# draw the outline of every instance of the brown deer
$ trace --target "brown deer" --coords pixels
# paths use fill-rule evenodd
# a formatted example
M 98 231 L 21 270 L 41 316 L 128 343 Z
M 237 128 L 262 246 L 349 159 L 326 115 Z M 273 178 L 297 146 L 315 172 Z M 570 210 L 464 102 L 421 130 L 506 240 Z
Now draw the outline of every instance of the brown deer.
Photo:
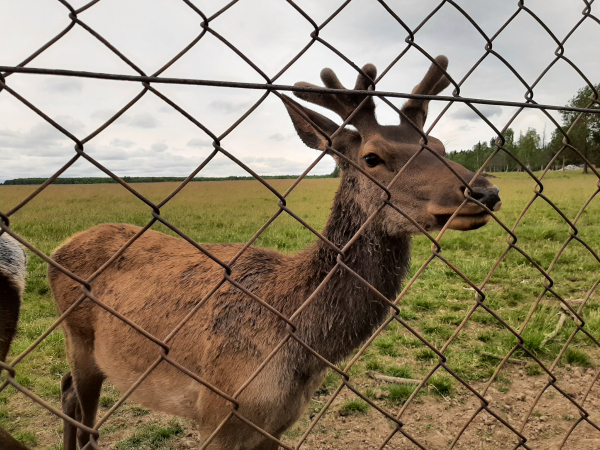
M 162 340 L 223 277 L 223 268 L 184 240 L 148 230 L 91 283 L 95 296 Z M 169 344 L 169 357 L 231 396 L 260 365 L 286 334 L 286 323 L 230 283 L 225 281 Z M 73 380 L 65 380 L 67 398 L 64 410 L 90 427 L 94 424 L 101 386 L 105 378 L 124 393 L 156 359 L 160 347 L 87 299 L 63 323 Z M 388 304 L 346 270 L 338 270 L 294 321 L 297 336 L 331 363 L 340 363 L 382 323 L 390 309 Z M 289 339 L 239 397 L 239 414 L 277 438 L 295 423 L 323 380 L 326 365 L 295 340 Z M 282 254 L 270 249 L 250 247 L 233 264 L 231 277 L 286 317 L 290 317 L 315 290 L 335 264 L 338 253 L 321 239 L 297 254 Z M 388 185 L 405 163 L 421 148 L 419 144 L 429 101 L 411 99 L 401 108 L 407 118 L 397 126 L 378 125 L 372 96 L 350 120 L 355 129 L 345 128 L 334 136 L 331 146 L 383 185 Z M 398 293 L 409 262 L 411 237 L 419 228 L 390 207 L 385 206 L 344 254 L 344 262 L 391 301 Z M 391 201 L 426 230 L 440 230 L 465 199 L 465 185 L 432 153 L 424 149 L 391 188 Z M 195 420 L 205 440 L 230 411 L 231 403 L 167 363 L 162 361 L 132 394 L 131 399 L 147 407 Z M 338 156 L 342 176 L 323 235 L 340 249 L 354 236 L 370 214 L 382 205 L 382 190 L 354 166 Z M 73 236 L 52 254 L 55 261 L 84 278 L 90 276 L 141 228 L 124 224 L 104 224 Z M 310 148 L 326 150 L 327 141 L 320 131 L 333 135 L 339 125 L 284 96 L 284 102 L 300 138 Z M 278 445 L 234 416 L 216 433 L 209 449 L 276 449 Z M 304 92 L 296 96 L 330 109 L 346 120 L 366 96 Z M 473 188 L 472 197 L 491 210 L 499 209 L 498 188 L 459 165 L 447 162 Z M 82 294 L 78 284 L 51 266 L 49 281 L 59 310 L 64 311 Z M 491 215 L 475 202 L 468 202 L 448 226 L 453 229 L 470 230 L 488 223 Z M 450 84 L 438 66 L 447 68 L 447 58 L 440 56 L 413 93 L 437 94 Z M 222 261 L 232 260 L 243 244 L 213 244 L 204 247 Z M 365 65 L 354 89 L 366 90 L 377 73 L 373 65 Z M 320 75 L 327 88 L 344 89 L 332 70 L 324 69 Z M 65 429 L 65 449 L 75 449 L 75 428 Z M 439 140 L 428 136 L 428 146 L 442 156 L 445 148 Z M 79 431 L 80 446 L 88 443 L 89 436 Z M 313 127 L 302 115 L 306 115 L 320 130 Z

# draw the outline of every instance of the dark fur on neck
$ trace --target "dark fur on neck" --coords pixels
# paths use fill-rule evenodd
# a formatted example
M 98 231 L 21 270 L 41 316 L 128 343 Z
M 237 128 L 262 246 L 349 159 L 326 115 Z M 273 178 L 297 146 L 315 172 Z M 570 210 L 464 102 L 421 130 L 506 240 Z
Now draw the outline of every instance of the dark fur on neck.
M 341 267 L 324 287 L 322 291 L 298 317 L 298 335 L 317 352 L 330 361 L 336 363 L 344 359 L 371 335 L 374 329 L 382 323 L 389 311 L 389 306 L 362 282 Z M 388 237 L 377 222 L 373 222 L 366 228 L 358 239 L 345 253 L 344 262 L 388 299 L 392 301 L 400 290 L 402 280 L 408 269 L 411 239 L 408 235 Z M 340 249 L 352 238 L 367 219 L 366 213 L 353 199 L 352 190 L 355 186 L 352 179 L 343 178 L 323 234 Z M 291 263 L 296 265 L 297 281 L 303 280 L 305 286 L 303 302 L 314 291 L 335 265 L 338 254 L 325 243 L 320 240 L 306 250 L 293 257 Z
M 297 327 L 296 336 L 329 361 L 337 364 L 348 357 L 384 321 L 391 308 L 363 282 L 343 268 L 339 268 L 322 289 L 293 321 Z M 237 264 L 233 273 L 242 284 L 287 317 L 292 316 L 316 290 L 336 264 L 338 253 L 320 239 L 308 248 L 294 255 L 283 255 L 272 250 L 253 248 L 252 258 Z M 390 236 L 381 223 L 374 220 L 344 254 L 343 262 L 389 300 L 393 300 L 400 290 L 402 280 L 408 269 L 411 239 L 409 234 Z M 253 339 L 261 339 L 263 345 L 268 341 L 272 349 L 287 335 L 285 323 L 257 303 L 248 299 L 246 295 L 240 292 L 234 297 L 224 295 L 216 298 L 217 319 L 213 325 L 213 332 L 225 337 L 222 345 L 231 347 L 231 351 L 252 353 L 259 359 L 266 357 L 261 346 L 257 346 Z M 342 177 L 323 235 L 341 249 L 352 239 L 368 218 L 367 213 L 355 200 L 357 187 L 354 178 Z M 299 380 L 308 379 L 326 366 L 292 338 L 282 350 L 281 355 L 285 360 L 286 376 L 292 376 Z M 244 333 L 235 332 L 240 326 Z

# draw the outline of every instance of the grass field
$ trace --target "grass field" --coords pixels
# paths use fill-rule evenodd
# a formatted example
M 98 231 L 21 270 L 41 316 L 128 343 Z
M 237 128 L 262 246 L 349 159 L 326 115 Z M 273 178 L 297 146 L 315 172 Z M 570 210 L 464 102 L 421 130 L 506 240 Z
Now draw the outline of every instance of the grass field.
M 119 185 L 52 185 L 11 218 L 11 228 L 47 255 L 67 237 L 102 222 L 122 222 L 144 225 L 151 219 L 149 208 Z M 277 211 L 277 198 L 256 181 L 191 183 L 160 211 L 165 218 L 200 243 L 245 242 Z M 434 260 L 401 301 L 402 318 L 440 349 L 474 303 L 474 293 L 463 280 L 439 260 Z M 449 367 L 470 383 L 489 379 L 499 362 L 481 353 L 504 355 L 515 345 L 515 338 L 485 311 L 477 310 L 447 352 Z M 397 377 L 420 378 L 438 362 L 434 353 L 394 322 L 374 342 L 349 373 L 357 380 L 366 380 L 365 371 L 370 370 Z M 542 290 L 543 276 L 522 256 L 513 250 L 507 255 L 486 286 L 487 304 L 510 325 L 518 330 Z M 129 403 L 117 413 L 117 422 L 109 421 L 102 435 L 118 449 L 176 447 L 185 437 L 186 422 L 154 415 L 141 407 Z M 450 231 L 441 238 L 442 254 L 476 284 L 481 283 L 507 246 L 506 232 L 494 222 L 484 228 L 466 233 Z M 569 236 L 569 227 L 554 209 L 538 198 L 516 230 L 519 246 L 541 266 L 546 269 Z M 60 422 L 48 414 L 43 415 L 44 426 L 40 426 L 41 410 L 10 387 L 0 394 L 0 424 L 29 446 L 54 447 L 60 445 Z M 61 331 L 55 331 L 30 355 L 18 365 L 17 381 L 54 405 L 59 406 L 59 379 L 68 370 Z M 23 351 L 57 318 L 47 281 L 45 262 L 30 254 L 27 282 L 19 331 L 11 352 L 14 357 Z M 574 241 L 567 247 L 551 272 L 556 292 L 576 306 L 600 278 L 600 263 L 580 244 Z M 526 346 L 546 363 L 554 359 L 576 326 L 568 319 L 555 337 L 542 347 L 543 339 L 555 329 L 561 309 L 557 300 L 550 296 L 543 299 L 523 333 Z M 303 181 L 289 198 L 288 206 L 317 230 L 324 226 L 338 179 L 312 179 Z M 545 193 L 571 220 L 597 188 L 597 179 L 577 173 L 551 172 L 544 181 Z M 493 181 L 500 189 L 504 206 L 497 216 L 511 228 L 532 196 L 534 183 L 523 173 L 502 173 Z M 255 243 L 289 253 L 304 248 L 316 238 L 291 217 L 281 215 Z M 559 364 L 571 367 L 596 367 L 600 353 L 591 340 L 579 333 Z M 600 197 L 593 200 L 578 222 L 579 236 L 600 254 Z M 392 408 L 402 404 L 413 391 L 408 385 L 389 384 L 379 389 L 364 387 L 364 395 Z M 459 384 L 447 375 L 437 374 L 424 395 L 444 399 L 459 395 Z M 1 186 L 0 191 L 0 210 L 7 211 L 33 191 L 35 186 Z M 600 294 L 595 291 L 583 312 L 589 331 L 600 340 Z M 177 183 L 134 184 L 134 188 L 157 203 L 175 188 Z M 411 268 L 413 275 L 430 255 L 430 243 L 422 235 L 414 238 Z M 312 415 L 323 402 L 318 400 L 333 390 L 340 378 L 330 373 L 311 407 Z M 369 405 L 349 397 L 337 408 L 351 415 L 364 414 Z M 119 393 L 106 386 L 101 401 L 101 413 L 117 401 Z M 511 391 L 511 374 L 502 372 L 496 384 L 501 393 Z M 269 180 L 282 193 L 293 180 Z M 526 376 L 539 377 L 540 369 L 534 363 L 526 366 Z M 173 234 L 161 224 L 153 229 Z M 288 436 L 291 440 L 298 432 L 295 427 Z M 514 357 L 527 359 L 522 352 Z

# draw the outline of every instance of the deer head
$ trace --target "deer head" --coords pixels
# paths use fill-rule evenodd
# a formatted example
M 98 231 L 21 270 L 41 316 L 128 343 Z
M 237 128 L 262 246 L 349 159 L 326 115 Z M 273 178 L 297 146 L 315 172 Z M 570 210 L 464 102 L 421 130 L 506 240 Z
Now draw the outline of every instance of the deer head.
M 471 196 L 491 210 L 499 210 L 501 203 L 497 188 L 482 177 L 472 180 L 475 174 L 456 163 L 445 159 L 445 146 L 436 138 L 427 135 L 426 145 L 439 156 L 421 147 L 429 100 L 411 99 L 403 105 L 400 125 L 381 126 L 375 118 L 375 104 L 372 96 L 310 92 L 295 92 L 296 97 L 334 111 L 344 120 L 350 118 L 349 122 L 356 130 L 346 127 L 338 132 L 339 125 L 326 117 L 302 106 L 287 96 L 282 97 L 300 138 L 310 148 L 327 151 L 329 140 L 324 134 L 331 138 L 331 147 L 362 169 L 383 186 L 387 186 L 410 159 L 414 158 L 390 189 L 392 203 L 412 218 L 426 230 L 441 229 L 465 200 L 465 184 L 440 160 L 439 155 L 467 183 L 471 184 Z M 342 172 L 341 191 L 350 196 L 368 215 L 381 204 L 381 188 L 344 159 L 333 154 Z M 438 56 L 423 79 L 413 90 L 413 94 L 437 95 L 451 83 L 444 74 L 448 61 L 445 56 Z M 469 201 L 447 227 L 466 231 L 486 225 L 491 216 L 477 202 Z M 389 234 L 416 233 L 418 228 L 391 208 L 384 208 L 377 218 Z M 354 90 L 367 90 L 376 77 L 376 68 L 371 64 L 366 64 L 357 79 Z M 345 89 L 331 69 L 322 69 L 321 78 L 326 88 Z M 296 87 L 319 87 L 301 81 Z

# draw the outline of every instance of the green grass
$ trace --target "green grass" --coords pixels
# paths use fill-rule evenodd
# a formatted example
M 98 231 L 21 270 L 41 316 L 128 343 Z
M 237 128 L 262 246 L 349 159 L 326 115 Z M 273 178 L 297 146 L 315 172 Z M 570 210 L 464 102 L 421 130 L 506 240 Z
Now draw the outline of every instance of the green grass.
M 365 362 L 365 366 L 366 370 L 377 371 L 381 372 L 385 370 L 385 368 L 384 364 L 380 361 L 376 359 L 371 359 Z
M 38 443 L 37 435 L 33 432 L 29 431 L 22 431 L 24 432 L 19 432 L 13 433 L 13 436 L 16 440 L 29 447 L 36 446 Z
M 569 347 L 566 351 L 564 356 L 568 364 L 584 367 L 588 367 L 592 365 L 589 356 L 585 352 Z
M 62 185 L 49 187 L 11 218 L 11 228 L 47 255 L 72 234 L 104 222 L 124 222 L 143 226 L 151 219 L 150 208 L 118 185 Z M 162 216 L 200 243 L 246 242 L 277 210 L 277 198 L 257 181 L 191 183 L 161 209 Z M 436 348 L 441 349 L 475 303 L 475 292 L 441 260 L 434 259 L 400 302 L 401 318 Z M 482 356 L 481 351 L 504 356 L 515 346 L 517 340 L 492 315 L 480 307 L 474 312 L 464 328 L 448 346 L 446 353 L 448 367 L 467 381 L 488 379 L 500 361 Z M 371 370 L 391 376 L 421 379 L 438 364 L 438 356 L 400 324 L 393 322 L 372 344 L 351 370 L 351 380 L 367 380 L 364 371 Z M 486 305 L 515 330 L 520 330 L 534 303 L 543 290 L 543 278 L 531 263 L 515 250 L 511 250 L 497 268 L 484 289 Z M 506 233 L 497 223 L 493 223 L 472 232 L 449 231 L 441 238 L 442 255 L 477 285 L 483 281 L 507 246 Z M 56 311 L 48 287 L 46 262 L 29 252 L 27 283 L 18 334 L 11 351 L 11 358 L 22 352 L 56 320 Z M 518 246 L 546 270 L 569 235 L 569 228 L 552 207 L 538 198 L 515 230 Z M 67 368 L 63 333 L 57 329 L 18 365 L 17 380 L 53 405 L 59 407 L 59 383 Z M 564 299 L 583 299 L 599 277 L 600 263 L 581 245 L 573 240 L 552 268 L 553 289 Z M 553 362 L 576 327 L 569 317 L 556 337 L 542 347 L 543 338 L 555 329 L 561 310 L 558 300 L 548 294 L 536 309 L 522 335 L 526 348 L 545 363 Z M 287 199 L 288 206 L 318 231 L 324 227 L 338 179 L 312 179 L 303 181 Z M 561 172 L 548 174 L 544 181 L 544 194 L 572 220 L 597 188 L 595 177 Z M 510 229 L 533 196 L 534 183 L 523 173 L 501 173 L 493 182 L 500 188 L 503 206 L 497 215 Z M 256 240 L 256 245 L 291 252 L 303 249 L 317 238 L 287 214 L 283 214 Z M 10 387 L 0 394 L 0 424 L 16 433 L 35 433 L 35 418 L 25 401 L 20 421 L 13 402 L 21 395 Z M 597 365 L 599 352 L 594 343 L 580 331 L 558 364 L 585 367 Z M 580 238 L 600 254 L 600 196 L 596 196 L 577 223 Z M 0 186 L 0 210 L 5 211 L 17 204 L 37 187 L 31 186 Z M 598 339 L 600 332 L 600 294 L 596 291 L 582 312 L 588 331 Z M 431 254 L 431 244 L 424 236 L 414 236 L 410 272 L 414 275 Z M 177 187 L 176 183 L 134 184 L 135 189 L 157 203 Z M 408 385 L 384 385 L 383 401 L 402 404 L 415 388 Z M 431 380 L 429 394 L 452 396 L 458 387 L 453 378 L 440 375 Z M 151 447 L 161 439 L 157 430 L 136 431 L 138 446 Z M 328 396 L 339 384 L 342 377 L 330 371 L 316 396 Z M 113 405 L 120 395 L 107 385 L 101 396 L 101 411 Z M 292 180 L 269 180 L 279 192 L 285 192 Z M 144 417 L 147 409 L 129 410 L 132 417 Z M 118 448 L 135 448 L 135 441 L 120 441 Z M 525 369 L 529 376 L 538 376 L 533 363 Z M 172 235 L 172 231 L 156 223 L 153 229 Z M 528 359 L 526 352 L 518 351 L 512 357 Z
M 403 378 L 411 378 L 412 376 L 413 370 L 411 367 L 405 366 L 391 366 L 386 368 L 385 372 L 386 374 L 394 377 Z
M 384 355 L 391 356 L 397 356 L 398 352 L 395 341 L 391 336 L 387 337 L 380 337 L 376 338 L 374 342 L 374 346 L 379 349 L 380 353 Z
M 416 361 L 427 361 L 436 359 L 438 357 L 435 352 L 434 352 L 429 348 L 423 348 L 416 350 L 413 353 Z
M 404 404 L 413 393 L 417 387 L 415 385 L 401 384 L 391 384 L 387 386 L 388 395 L 387 398 L 390 403 L 400 405 Z
M 442 396 L 451 396 L 454 392 L 454 378 L 444 375 L 434 375 L 428 380 L 428 384 L 434 388 L 432 393 Z
M 365 413 L 369 409 L 370 405 L 364 401 L 359 399 L 346 399 L 340 407 L 340 411 L 345 411 L 351 413 Z
M 148 448 L 152 450 L 174 448 L 168 445 L 170 440 L 183 434 L 183 429 L 177 420 L 173 419 L 167 426 L 148 425 L 137 431 L 130 437 L 116 443 L 115 450 L 123 450 L 143 448 Z
M 130 409 L 133 416 L 138 417 L 144 416 L 150 413 L 151 411 L 148 409 L 142 407 L 136 406 L 134 406 L 130 408 Z
M 317 390 L 316 395 L 321 396 L 327 395 L 331 393 L 339 384 L 341 379 L 339 375 L 335 372 L 333 370 L 329 370 L 326 375 L 319 389 Z
M 528 376 L 534 376 L 541 375 L 543 372 L 539 365 L 535 364 L 530 364 L 526 366 L 525 371 Z

